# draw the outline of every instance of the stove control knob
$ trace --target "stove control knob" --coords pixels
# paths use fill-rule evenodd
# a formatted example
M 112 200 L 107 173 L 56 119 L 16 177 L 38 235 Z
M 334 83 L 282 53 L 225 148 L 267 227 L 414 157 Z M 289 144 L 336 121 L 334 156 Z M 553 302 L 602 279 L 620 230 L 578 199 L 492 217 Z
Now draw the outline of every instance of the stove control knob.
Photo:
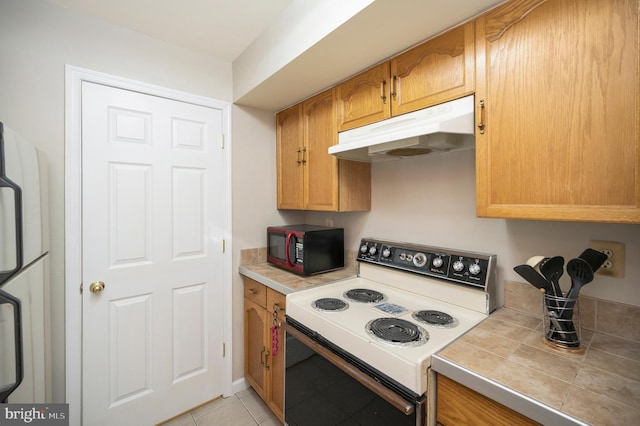
M 360 248 L 360 252 L 364 254 L 368 251 L 367 245 L 366 244 L 362 244 Z
M 464 269 L 464 265 L 462 261 L 458 260 L 453 263 L 453 268 L 456 272 L 460 272 Z
M 426 264 L 427 260 L 427 258 L 425 254 L 423 253 L 416 253 L 414 256 L 413 261 L 414 265 L 418 267 L 422 267 Z
M 437 257 L 433 259 L 432 264 L 435 268 L 440 268 L 443 266 L 444 262 L 442 258 L 441 257 Z
M 391 250 L 389 248 L 385 248 L 382 252 L 382 256 L 385 258 L 386 258 L 390 257 L 391 253 Z
M 475 263 L 469 266 L 469 271 L 471 275 L 477 275 L 481 272 L 481 268 L 479 264 Z
M 371 255 L 375 255 L 377 251 L 377 249 L 374 245 L 373 247 L 369 248 L 369 254 Z

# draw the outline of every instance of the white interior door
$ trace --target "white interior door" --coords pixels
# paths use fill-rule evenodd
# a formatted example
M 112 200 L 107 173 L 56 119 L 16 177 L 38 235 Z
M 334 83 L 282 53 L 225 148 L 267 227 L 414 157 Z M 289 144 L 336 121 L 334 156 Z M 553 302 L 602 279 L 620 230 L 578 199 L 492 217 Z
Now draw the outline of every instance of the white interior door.
M 222 130 L 222 111 L 215 109 L 86 82 L 82 82 L 82 162 L 83 374 L 83 425 L 154 424 L 222 394 L 224 374 L 223 352 L 222 253 L 222 191 L 217 183 L 223 181 Z M 90 284 L 100 281 L 106 286 L 101 293 L 90 292 Z

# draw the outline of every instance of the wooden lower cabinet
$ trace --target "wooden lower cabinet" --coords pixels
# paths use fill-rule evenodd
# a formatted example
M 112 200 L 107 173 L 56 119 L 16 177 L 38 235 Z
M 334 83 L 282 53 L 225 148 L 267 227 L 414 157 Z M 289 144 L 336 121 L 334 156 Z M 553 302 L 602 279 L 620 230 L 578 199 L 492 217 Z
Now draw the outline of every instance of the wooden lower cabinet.
M 284 322 L 286 296 L 249 278 L 244 277 L 244 322 L 245 331 L 244 335 L 245 351 L 245 377 L 257 394 L 263 399 L 278 418 L 283 422 L 284 398 L 284 332 L 281 328 L 277 328 L 278 340 L 278 350 L 274 353 L 272 341 L 272 328 L 274 324 L 274 311 L 276 315 L 276 323 Z
M 437 374 L 437 421 L 439 425 L 448 426 L 524 426 L 537 425 L 540 424 L 456 382 L 445 376 Z

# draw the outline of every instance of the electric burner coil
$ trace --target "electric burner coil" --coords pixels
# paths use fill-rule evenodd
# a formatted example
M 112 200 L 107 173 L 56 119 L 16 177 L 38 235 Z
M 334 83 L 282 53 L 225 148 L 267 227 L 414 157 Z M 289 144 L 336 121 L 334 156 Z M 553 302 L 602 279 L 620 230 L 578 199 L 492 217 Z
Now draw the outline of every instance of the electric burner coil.
M 338 312 L 343 311 L 349 308 L 349 304 L 345 301 L 341 299 L 335 298 L 321 298 L 312 302 L 312 307 L 316 310 L 326 312 Z
M 356 302 L 367 303 L 377 303 L 386 300 L 385 294 L 374 290 L 361 288 L 357 288 L 346 291 L 343 296 L 348 299 Z
M 420 310 L 412 313 L 412 318 L 422 323 L 427 324 L 434 327 L 441 328 L 451 328 L 456 327 L 459 323 L 457 319 L 448 314 L 444 312 L 433 310 Z
M 375 319 L 368 322 L 365 327 L 367 334 L 375 339 L 376 341 L 396 346 L 409 346 L 413 347 L 425 344 L 429 338 L 429 334 L 423 327 L 402 319 L 396 318 L 385 317 Z

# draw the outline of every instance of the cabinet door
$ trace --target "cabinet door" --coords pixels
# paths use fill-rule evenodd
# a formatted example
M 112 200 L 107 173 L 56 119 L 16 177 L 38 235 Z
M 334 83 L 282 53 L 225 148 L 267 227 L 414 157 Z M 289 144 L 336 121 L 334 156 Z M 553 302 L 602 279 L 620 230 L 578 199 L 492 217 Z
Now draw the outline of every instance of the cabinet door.
M 476 131 L 477 178 L 477 215 L 487 217 L 640 223 L 639 53 L 638 0 L 584 0 L 579 2 L 566 0 L 508 2 L 480 17 L 476 20 L 477 60 L 476 122 L 484 126 L 484 132 Z
M 269 385 L 267 403 L 270 408 L 279 419 L 283 422 L 284 400 L 285 349 L 285 337 L 283 328 L 277 328 L 278 343 L 278 351 L 274 353 L 272 345 L 271 350 L 269 377 Z M 270 321 L 269 326 L 269 335 L 272 339 L 271 330 L 274 325 L 273 316 L 275 311 L 277 314 L 276 323 L 279 324 L 285 320 L 286 296 L 269 288 L 267 296 L 267 312 Z
M 474 43 L 474 22 L 469 22 L 446 32 L 415 47 L 391 60 L 391 103 L 392 115 L 398 115 L 417 110 L 473 93 L 474 89 L 474 66 L 475 62 Z
M 463 425 L 484 426 L 531 426 L 539 424 L 524 416 L 444 376 L 437 374 L 437 423 L 444 426 L 459 426 Z
M 304 168 L 305 155 L 303 141 L 302 105 L 299 104 L 276 114 L 276 151 L 277 185 L 277 208 L 282 209 L 303 209 L 304 195 Z
M 267 391 L 267 372 L 266 365 L 270 352 L 270 340 L 267 339 L 266 331 L 268 326 L 268 316 L 266 310 L 255 303 L 248 299 L 244 299 L 245 349 L 245 376 L 258 395 L 263 399 L 266 399 Z
M 390 64 L 386 62 L 366 71 L 336 86 L 336 93 L 338 124 L 338 130 L 342 131 L 383 120 L 390 117 L 391 112 L 389 95 L 390 79 Z
M 338 161 L 336 157 L 328 154 L 328 148 L 337 143 L 337 136 L 334 91 L 330 90 L 313 97 L 303 103 L 304 143 L 306 150 L 306 159 L 304 180 L 306 189 L 304 206 L 307 210 L 338 211 Z

